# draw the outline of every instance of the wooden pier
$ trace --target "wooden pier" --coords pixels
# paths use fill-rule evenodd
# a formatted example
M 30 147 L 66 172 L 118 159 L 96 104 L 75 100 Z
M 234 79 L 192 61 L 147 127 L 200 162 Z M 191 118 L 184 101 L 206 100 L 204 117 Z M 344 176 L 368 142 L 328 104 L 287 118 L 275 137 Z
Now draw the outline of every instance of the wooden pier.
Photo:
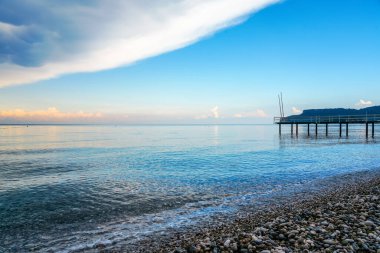
M 371 126 L 371 135 L 373 139 L 375 135 L 375 124 L 380 122 L 380 115 L 356 115 L 352 116 L 348 115 L 349 116 L 317 116 L 307 117 L 300 116 L 278 117 L 274 117 L 274 123 L 279 125 L 279 135 L 281 135 L 282 125 L 291 125 L 291 135 L 294 135 L 294 127 L 296 136 L 298 136 L 298 129 L 299 125 L 307 125 L 307 135 L 310 136 L 310 125 L 315 125 L 315 136 L 318 136 L 318 126 L 323 125 L 325 129 L 325 135 L 328 136 L 329 132 L 329 125 L 339 125 L 339 136 L 342 137 L 343 126 L 345 130 L 345 134 L 348 138 L 349 132 L 349 124 L 365 124 L 366 139 L 369 135 L 369 126 Z

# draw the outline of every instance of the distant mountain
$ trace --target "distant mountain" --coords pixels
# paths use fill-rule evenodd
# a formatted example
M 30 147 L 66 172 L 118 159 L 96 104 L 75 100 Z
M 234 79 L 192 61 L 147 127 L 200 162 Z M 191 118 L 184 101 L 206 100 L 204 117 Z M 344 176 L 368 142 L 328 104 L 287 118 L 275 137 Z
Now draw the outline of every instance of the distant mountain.
M 341 115 L 339 116 L 358 115 L 364 115 L 369 114 L 367 115 L 374 114 L 380 114 L 380 106 L 371 106 L 373 107 L 369 107 L 360 109 L 350 109 L 340 108 L 320 109 L 308 109 L 303 111 L 302 114 L 296 115 L 292 115 L 288 117 L 294 118 L 301 117 L 325 116 L 336 116 Z

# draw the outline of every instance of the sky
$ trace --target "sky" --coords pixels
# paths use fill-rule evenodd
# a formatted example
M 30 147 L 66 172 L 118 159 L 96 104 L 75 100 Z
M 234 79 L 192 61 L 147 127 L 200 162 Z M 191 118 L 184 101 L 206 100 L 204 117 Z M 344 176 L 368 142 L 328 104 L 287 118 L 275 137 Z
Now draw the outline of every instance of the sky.
M 283 93 L 285 115 L 296 114 L 311 108 L 359 108 L 380 104 L 380 4 L 380 0 L 183 0 L 176 1 L 162 0 L 109 1 L 93 0 L 76 1 L 72 0 L 0 0 L 0 123 L 85 123 L 118 124 L 197 124 L 272 123 L 273 117 L 279 115 L 277 95 Z

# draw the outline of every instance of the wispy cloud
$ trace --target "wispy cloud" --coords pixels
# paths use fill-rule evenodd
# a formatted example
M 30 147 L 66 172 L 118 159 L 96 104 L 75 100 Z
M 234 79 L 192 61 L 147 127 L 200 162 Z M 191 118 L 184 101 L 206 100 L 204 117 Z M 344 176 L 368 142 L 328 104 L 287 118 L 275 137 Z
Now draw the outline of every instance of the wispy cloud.
M 212 117 L 217 119 L 218 117 L 219 119 L 219 108 L 220 107 L 216 106 L 211 109 Z
M 0 110 L 0 124 L 11 124 L 15 123 L 26 124 L 52 123 L 75 124 L 87 123 L 102 124 L 164 124 L 171 123 L 175 124 L 180 123 L 186 124 L 199 123 L 225 123 L 248 122 L 262 122 L 270 118 L 261 108 L 254 111 L 235 114 L 230 113 L 220 114 L 220 108 L 215 106 L 204 113 L 194 117 L 194 113 L 187 111 L 173 112 L 169 110 L 167 111 L 152 111 L 145 113 L 127 112 L 123 113 L 99 112 L 86 112 L 82 111 L 70 112 L 60 110 L 56 107 L 52 107 L 45 109 L 36 110 L 16 109 Z
M 54 107 L 50 107 L 49 109 L 43 110 L 28 111 L 23 109 L 6 110 L 0 111 L 0 120 L 7 120 L 25 122 L 67 122 L 79 120 L 98 120 L 104 116 L 100 113 L 86 113 L 81 111 L 72 113 L 68 112 L 62 112 L 58 110 L 58 109 Z
M 358 103 L 356 103 L 356 106 L 360 107 L 364 107 L 373 105 L 373 102 L 368 100 L 367 101 L 363 99 L 360 99 Z
M 184 0 L 172 1 L 162 0 L 130 1 L 118 0 L 98 1 L 32 0 L 28 1 L 20 0 L 2 1 L 0 11 L 0 87 L 15 84 L 29 83 L 35 81 L 51 78 L 68 73 L 97 71 L 125 65 L 186 46 L 214 33 L 219 30 L 240 23 L 250 14 L 280 0 L 196 0 L 190 1 Z
M 302 112 L 302 110 L 296 107 L 292 107 L 292 113 L 295 114 L 301 114 Z
M 215 106 L 210 109 L 209 113 L 208 113 L 197 115 L 193 118 L 197 120 L 212 119 L 216 119 L 220 118 L 220 114 L 219 107 L 217 106 Z

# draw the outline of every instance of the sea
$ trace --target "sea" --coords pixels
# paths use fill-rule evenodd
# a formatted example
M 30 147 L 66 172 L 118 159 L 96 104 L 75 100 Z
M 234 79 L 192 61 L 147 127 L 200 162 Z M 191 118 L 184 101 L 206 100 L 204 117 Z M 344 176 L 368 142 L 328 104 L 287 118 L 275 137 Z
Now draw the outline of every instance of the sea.
M 299 189 L 307 189 L 318 182 L 347 174 L 380 169 L 380 146 L 376 138 L 365 138 L 365 126 L 350 126 L 349 136 L 340 138 L 338 130 L 331 126 L 327 137 L 322 126 L 317 137 L 313 133 L 308 137 L 305 127 L 300 127 L 298 136 L 290 135 L 290 127 L 284 126 L 280 137 L 276 125 L 263 125 L 50 125 L 0 125 L 0 252 L 77 252 L 116 245 L 138 244 L 141 240 L 171 231 L 184 229 L 212 222 L 214 216 L 232 215 L 249 206 L 260 209 L 260 201 L 273 198 L 276 194 L 293 194 Z

